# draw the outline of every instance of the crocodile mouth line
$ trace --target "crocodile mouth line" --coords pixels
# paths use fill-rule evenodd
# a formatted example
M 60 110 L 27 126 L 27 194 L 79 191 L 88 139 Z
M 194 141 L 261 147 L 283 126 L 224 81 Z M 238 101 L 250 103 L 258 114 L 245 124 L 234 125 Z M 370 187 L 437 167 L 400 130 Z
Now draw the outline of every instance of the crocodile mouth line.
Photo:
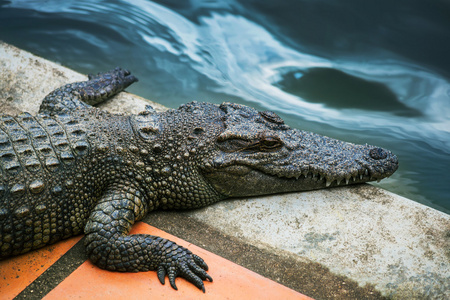
M 375 181 L 375 180 L 379 182 L 382 178 L 376 178 L 371 176 L 369 170 L 365 169 L 364 174 L 350 175 L 337 178 L 330 178 L 325 175 L 318 172 L 312 172 L 308 171 L 308 172 L 297 175 L 286 176 L 278 174 L 273 174 L 267 173 L 268 175 L 275 176 L 279 178 L 291 180 L 303 180 L 307 179 L 312 180 L 318 182 L 322 181 L 325 185 L 327 187 L 334 183 L 336 186 L 343 185 L 348 185 L 352 183 L 355 183 L 371 181 Z
M 346 176 L 338 176 L 340 177 L 333 176 L 331 177 L 319 171 L 307 171 L 299 172 L 296 174 L 282 174 L 266 168 L 258 168 L 244 164 L 236 164 L 238 165 L 224 166 L 218 169 L 224 171 L 243 175 L 251 172 L 252 171 L 261 173 L 270 176 L 285 180 L 300 181 L 304 181 L 306 180 L 314 182 L 317 184 L 323 184 L 326 188 L 332 185 L 337 186 L 343 186 L 353 184 L 362 183 L 370 181 L 379 181 L 387 176 L 379 177 L 381 176 L 374 176 L 370 170 L 364 167 L 354 171 L 350 174 Z

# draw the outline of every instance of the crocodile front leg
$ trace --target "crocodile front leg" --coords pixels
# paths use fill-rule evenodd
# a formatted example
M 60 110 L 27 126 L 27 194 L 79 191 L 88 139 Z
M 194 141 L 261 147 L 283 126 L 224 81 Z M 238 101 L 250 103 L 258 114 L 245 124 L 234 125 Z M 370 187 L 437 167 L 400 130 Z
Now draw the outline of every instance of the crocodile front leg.
M 169 240 L 155 236 L 143 234 L 128 235 L 134 222 L 142 218 L 146 212 L 146 205 L 141 199 L 139 191 L 124 187 L 120 190 L 109 190 L 102 198 L 93 211 L 85 227 L 86 239 L 85 245 L 90 259 L 101 268 L 113 271 L 134 272 L 156 270 L 161 283 L 164 284 L 166 273 L 172 288 L 177 289 L 175 282 L 176 277 L 182 277 L 186 279 L 204 292 L 204 280 L 212 281 L 211 277 L 205 272 L 208 268 L 205 262 L 198 256 L 194 254 L 189 250 Z

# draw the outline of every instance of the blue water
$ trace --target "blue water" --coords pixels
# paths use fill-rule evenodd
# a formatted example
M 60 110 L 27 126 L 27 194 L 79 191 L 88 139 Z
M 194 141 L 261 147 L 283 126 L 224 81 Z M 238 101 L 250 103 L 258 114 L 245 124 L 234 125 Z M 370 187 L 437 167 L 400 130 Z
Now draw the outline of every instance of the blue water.
M 215 102 L 230 101 L 275 111 L 292 126 L 352 142 L 373 144 L 388 148 L 398 155 L 401 167 L 392 177 L 375 185 L 444 211 L 450 213 L 450 34 L 450 2 L 441 0 L 319 1 L 298 0 L 286 1 L 209 1 L 205 0 L 127 1 L 56 1 L 0 1 L 0 39 L 84 73 L 94 73 L 120 65 L 129 69 L 141 79 L 129 91 L 173 107 L 192 100 Z

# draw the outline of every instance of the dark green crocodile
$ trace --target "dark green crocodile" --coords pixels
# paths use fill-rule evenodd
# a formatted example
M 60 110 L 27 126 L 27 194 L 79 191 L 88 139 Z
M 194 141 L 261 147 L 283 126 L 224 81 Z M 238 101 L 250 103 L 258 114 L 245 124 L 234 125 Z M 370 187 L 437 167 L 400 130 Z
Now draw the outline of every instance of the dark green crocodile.
M 105 100 L 138 80 L 127 71 L 117 68 L 111 72 L 90 76 L 88 81 L 68 84 L 52 92 L 44 99 L 37 117 L 24 112 L 18 116 L 0 115 L 0 258 L 27 252 L 78 234 L 86 233 L 85 245 L 90 259 L 99 267 L 110 270 L 131 272 L 156 270 L 159 279 L 163 284 L 167 273 L 172 287 L 176 289 L 175 277 L 182 276 L 204 291 L 203 280 L 213 280 L 206 272 L 208 268 L 204 261 L 187 249 L 160 237 L 142 234 L 128 235 L 133 224 L 154 209 L 185 209 L 202 207 L 227 198 L 307 190 L 379 180 L 393 174 L 398 166 L 397 158 L 387 150 L 367 145 L 357 145 L 290 128 L 279 116 L 269 111 L 260 112 L 240 104 L 224 103 L 220 105 L 193 102 L 162 113 L 155 112 L 151 107 L 137 115 L 123 115 L 107 113 L 91 106 Z

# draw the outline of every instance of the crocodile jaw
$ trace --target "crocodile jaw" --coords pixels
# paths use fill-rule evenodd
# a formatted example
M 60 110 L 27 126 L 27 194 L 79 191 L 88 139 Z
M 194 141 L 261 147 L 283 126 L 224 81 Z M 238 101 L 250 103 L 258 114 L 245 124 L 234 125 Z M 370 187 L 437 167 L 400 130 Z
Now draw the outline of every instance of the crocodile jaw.
M 358 175 L 345 177 L 332 180 L 317 173 L 309 172 L 305 174 L 300 174 L 291 178 L 268 174 L 262 171 L 245 166 L 229 166 L 203 175 L 216 191 L 228 197 L 235 197 L 256 196 L 280 193 L 296 192 L 320 189 L 331 187 L 351 185 L 363 183 L 376 180 L 378 181 L 391 175 L 386 174 L 381 177 L 372 177 L 368 171 Z

